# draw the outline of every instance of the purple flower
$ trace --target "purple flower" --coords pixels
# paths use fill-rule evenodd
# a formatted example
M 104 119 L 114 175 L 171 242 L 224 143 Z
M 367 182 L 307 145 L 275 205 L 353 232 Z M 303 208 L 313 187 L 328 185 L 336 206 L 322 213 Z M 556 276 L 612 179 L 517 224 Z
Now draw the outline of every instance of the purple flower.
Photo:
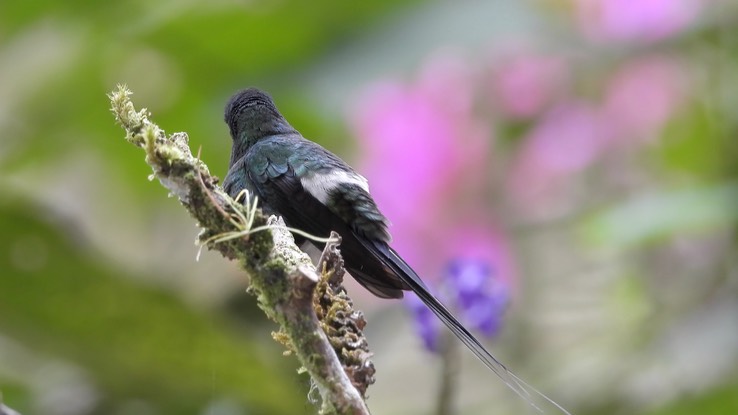
M 475 329 L 488 337 L 494 336 L 500 329 L 502 316 L 509 302 L 509 287 L 495 275 L 491 267 L 487 262 L 480 260 L 454 260 L 449 264 L 446 281 L 449 292 L 455 295 L 455 301 L 457 308 L 461 313 L 463 319 L 470 328 Z
M 510 295 L 508 285 L 496 276 L 488 262 L 478 259 L 455 259 L 450 262 L 441 282 L 447 299 L 446 304 L 457 316 L 468 329 L 476 331 L 487 337 L 492 337 L 498 333 L 502 324 L 502 317 L 507 307 Z M 440 322 L 415 294 L 407 295 L 406 303 L 409 307 L 413 315 L 416 329 L 426 349 L 433 352 L 438 352 L 439 342 Z
M 504 312 L 510 300 L 512 284 L 515 280 L 512 257 L 507 247 L 505 235 L 489 226 L 485 226 L 483 221 L 478 218 L 448 230 L 444 239 L 446 244 L 443 250 L 446 259 L 442 267 L 443 271 L 440 280 L 430 287 L 441 293 L 441 300 L 460 320 L 468 328 L 488 337 L 496 335 L 500 329 Z M 438 350 L 428 346 L 437 345 L 440 323 L 415 295 L 411 295 L 408 302 L 413 314 L 418 331 L 427 349 L 432 351 Z
M 425 348 L 432 352 L 439 352 L 439 334 L 441 327 L 441 323 L 429 308 L 413 293 L 408 293 L 405 297 L 405 303 L 409 308 L 412 314 L 416 330 L 422 341 Z

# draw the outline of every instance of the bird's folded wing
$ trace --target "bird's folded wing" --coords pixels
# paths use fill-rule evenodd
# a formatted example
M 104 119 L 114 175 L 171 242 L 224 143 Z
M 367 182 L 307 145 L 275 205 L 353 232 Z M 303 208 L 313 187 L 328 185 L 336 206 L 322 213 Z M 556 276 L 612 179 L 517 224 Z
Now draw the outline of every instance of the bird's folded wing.
M 333 210 L 320 201 L 303 187 L 303 183 L 290 165 L 276 166 L 270 162 L 262 168 L 248 170 L 258 196 L 269 203 L 270 207 L 280 214 L 288 225 L 318 237 L 327 237 L 331 230 L 338 232 L 343 239 L 341 249 L 348 270 L 355 279 L 375 295 L 384 298 L 402 298 L 402 290 L 405 286 L 384 263 L 371 252 L 366 250 L 360 240 L 366 238 L 349 223 L 345 221 Z

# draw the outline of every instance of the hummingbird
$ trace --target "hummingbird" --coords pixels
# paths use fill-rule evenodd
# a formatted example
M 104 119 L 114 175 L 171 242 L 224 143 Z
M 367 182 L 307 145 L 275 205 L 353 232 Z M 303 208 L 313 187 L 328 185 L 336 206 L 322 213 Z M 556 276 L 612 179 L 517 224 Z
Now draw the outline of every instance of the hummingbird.
M 228 172 L 223 183 L 224 190 L 234 198 L 244 190 L 258 197 L 260 207 L 265 214 L 281 216 L 287 225 L 317 236 L 326 236 L 335 230 L 342 238 L 341 250 L 346 269 L 358 283 L 380 298 L 401 299 L 405 290 L 414 292 L 463 344 L 510 388 L 541 413 L 541 406 L 550 404 L 565 414 L 570 414 L 559 405 L 512 373 L 484 347 L 468 329 L 434 296 L 420 277 L 390 245 L 389 221 L 381 212 L 369 191 L 368 181 L 337 156 L 316 143 L 305 138 L 281 115 L 270 95 L 256 88 L 248 88 L 235 93 L 226 104 L 224 118 L 233 141 Z M 319 249 L 321 244 L 312 241 Z

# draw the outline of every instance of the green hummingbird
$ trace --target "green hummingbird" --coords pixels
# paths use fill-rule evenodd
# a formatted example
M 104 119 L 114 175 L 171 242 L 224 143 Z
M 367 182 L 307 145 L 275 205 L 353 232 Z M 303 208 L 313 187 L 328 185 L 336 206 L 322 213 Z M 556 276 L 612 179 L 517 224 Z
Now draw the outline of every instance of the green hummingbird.
M 419 276 L 392 248 L 387 218 L 382 214 L 369 192 L 368 181 L 337 156 L 319 145 L 303 137 L 280 113 L 269 95 L 256 88 L 248 88 L 238 92 L 231 97 L 225 108 L 225 121 L 230 130 L 232 145 L 229 169 L 222 186 L 232 198 L 245 190 L 258 197 L 261 209 L 266 213 L 281 216 L 287 225 L 316 236 L 326 236 L 335 231 L 342 236 L 341 251 L 347 271 L 364 287 L 377 296 L 383 298 L 403 298 L 403 291 L 413 291 L 440 320 L 490 369 L 502 379 L 504 383 L 540 412 L 543 405 L 550 404 L 564 413 L 570 413 L 512 373 L 487 350 L 431 292 Z

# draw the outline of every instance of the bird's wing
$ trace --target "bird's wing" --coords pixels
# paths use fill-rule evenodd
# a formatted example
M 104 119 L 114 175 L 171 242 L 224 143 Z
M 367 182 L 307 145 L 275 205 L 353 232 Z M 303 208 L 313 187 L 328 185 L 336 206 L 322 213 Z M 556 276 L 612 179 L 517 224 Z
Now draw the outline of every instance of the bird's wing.
M 385 240 L 388 236 L 386 229 L 386 220 L 377 209 L 375 204 L 360 182 L 364 179 L 349 170 L 331 169 L 305 169 L 305 160 L 298 160 L 292 157 L 280 157 L 279 151 L 257 151 L 248 153 L 243 166 L 257 196 L 282 217 L 288 225 L 318 237 L 326 237 L 328 231 L 333 230 L 339 233 L 343 239 L 341 248 L 348 270 L 356 280 L 377 296 L 384 298 L 402 298 L 402 290 L 408 288 L 382 262 L 370 256 L 359 239 L 372 239 Z

